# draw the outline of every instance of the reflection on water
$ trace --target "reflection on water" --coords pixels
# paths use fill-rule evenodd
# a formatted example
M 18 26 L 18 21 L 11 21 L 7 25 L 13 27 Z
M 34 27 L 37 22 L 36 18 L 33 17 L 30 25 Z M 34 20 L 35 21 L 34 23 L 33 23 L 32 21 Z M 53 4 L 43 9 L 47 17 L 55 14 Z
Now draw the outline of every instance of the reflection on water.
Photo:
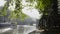
M 8 27 L 9 28 L 4 28 L 0 29 L 0 34 L 13 34 L 13 29 Z
M 27 34 L 37 29 L 36 28 L 35 26 L 23 25 L 17 25 L 17 28 L 13 29 L 15 28 L 11 28 L 7 27 L 9 28 L 0 29 L 0 34 Z
M 14 29 L 9 27 L 7 28 L 0 29 L 0 34 L 27 34 L 31 32 L 33 32 L 33 33 L 30 34 L 60 34 L 60 30 L 52 30 L 41 32 L 36 32 L 38 33 L 32 31 L 34 31 L 36 30 L 36 27 L 35 26 L 31 26 L 23 25 L 18 25 L 17 28 Z
M 27 34 L 37 29 L 36 28 L 35 26 L 25 25 L 17 25 L 17 30 L 18 34 Z

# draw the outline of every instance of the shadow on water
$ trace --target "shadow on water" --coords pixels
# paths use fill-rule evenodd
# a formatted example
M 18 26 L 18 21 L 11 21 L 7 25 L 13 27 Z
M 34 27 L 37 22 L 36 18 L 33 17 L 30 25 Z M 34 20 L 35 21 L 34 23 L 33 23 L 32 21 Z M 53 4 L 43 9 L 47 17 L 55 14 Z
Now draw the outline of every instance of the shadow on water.
M 41 33 L 43 34 L 60 34 L 60 30 L 51 30 L 49 31 L 45 31 Z

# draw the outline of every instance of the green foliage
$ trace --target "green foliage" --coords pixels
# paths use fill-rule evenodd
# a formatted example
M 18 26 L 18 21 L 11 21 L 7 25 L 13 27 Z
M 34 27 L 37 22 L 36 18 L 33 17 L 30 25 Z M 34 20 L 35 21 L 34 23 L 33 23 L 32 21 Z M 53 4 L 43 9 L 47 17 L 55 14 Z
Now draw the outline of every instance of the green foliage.
M 5 3 L 4 7 L 3 7 L 1 11 L 0 9 L 0 14 L 1 12 L 0 16 L 6 16 L 7 14 L 7 10 L 9 6 L 9 3 L 12 1 L 10 0 L 10 1 Z
M 52 0 L 37 0 L 37 4 L 36 8 L 40 10 L 41 10 L 42 13 L 46 13 L 50 7 L 51 5 Z
M 37 5 L 34 7 L 36 8 L 41 11 L 38 12 L 42 13 L 41 12 L 46 14 L 47 15 L 48 14 L 48 10 L 51 6 L 52 0 L 26 0 L 28 2 L 33 3 L 35 1 L 37 2 Z
M 26 0 L 26 2 L 29 2 L 31 3 L 36 0 Z
M 15 9 L 15 10 L 10 12 L 10 14 L 9 18 L 11 19 L 15 19 L 20 18 L 22 20 L 24 20 L 27 16 L 23 13 L 22 12 L 22 5 L 21 1 L 23 0 L 14 0 L 15 2 L 15 6 L 16 4 Z M 42 13 L 46 13 L 47 14 L 49 6 L 50 8 L 51 2 L 53 0 L 26 0 L 26 2 L 34 3 L 32 2 L 36 1 L 37 3 L 36 8 L 40 10 L 41 10 Z M 9 6 L 9 5 L 13 0 L 8 1 L 10 2 L 6 2 L 5 6 L 3 8 L 0 12 L 1 13 L 0 16 L 3 15 L 1 16 L 6 16 L 7 14 L 7 10 Z M 30 4 L 30 6 L 31 6 L 31 5 Z
M 5 5 L 2 9 L 1 12 L 1 14 L 0 17 L 1 15 L 4 16 L 8 13 L 6 11 L 8 7 L 5 3 Z
M 3 8 L 2 13 L 3 17 L 4 16 L 7 14 L 6 9 L 7 11 L 8 6 L 5 5 Z
M 15 10 L 11 12 L 9 18 L 12 19 L 18 19 L 23 20 L 28 16 L 23 13 L 18 11 L 19 10 Z
M 18 19 L 19 17 L 20 20 L 24 20 L 26 16 L 23 12 L 22 14 L 22 5 L 21 1 L 23 0 L 11 0 L 8 2 L 6 2 L 3 8 L 0 12 L 1 13 L 0 16 L 6 16 L 7 15 L 7 11 L 10 3 L 13 1 L 15 1 L 15 6 L 16 4 L 15 9 L 14 11 L 10 11 L 10 13 L 9 18 L 12 19 Z M 12 3 L 12 5 L 13 5 L 13 4 Z
M 22 5 L 21 0 L 17 0 L 19 1 L 15 0 L 16 2 L 14 3 L 16 4 L 15 9 L 16 10 L 12 11 L 9 18 L 14 19 L 18 19 L 19 17 L 20 20 L 24 20 L 27 16 L 23 13 L 22 12 Z

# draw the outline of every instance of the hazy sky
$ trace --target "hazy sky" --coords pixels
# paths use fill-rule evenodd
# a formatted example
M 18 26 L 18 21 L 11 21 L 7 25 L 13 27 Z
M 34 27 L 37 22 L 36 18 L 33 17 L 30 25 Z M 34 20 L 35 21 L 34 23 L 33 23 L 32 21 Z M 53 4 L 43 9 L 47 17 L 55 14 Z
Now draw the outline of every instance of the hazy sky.
M 27 6 L 22 9 L 22 12 L 31 17 L 32 18 L 39 19 L 41 15 L 42 14 L 39 14 L 38 10 L 34 8 L 34 7 L 36 3 L 36 1 L 34 5 L 33 3 L 33 7 L 31 7 Z M 0 6 L 4 6 L 4 3 L 7 1 L 1 0 L 0 0 Z M 24 1 L 26 0 L 22 0 L 22 4 L 25 6 L 26 4 L 30 4 Z M 10 7 L 15 8 L 13 6 Z M 15 6 L 15 5 L 14 4 L 14 6 Z M 31 9 L 30 10 L 30 8 L 31 8 Z
M 0 6 L 4 6 L 4 5 L 6 1 L 2 0 L 0 0 Z

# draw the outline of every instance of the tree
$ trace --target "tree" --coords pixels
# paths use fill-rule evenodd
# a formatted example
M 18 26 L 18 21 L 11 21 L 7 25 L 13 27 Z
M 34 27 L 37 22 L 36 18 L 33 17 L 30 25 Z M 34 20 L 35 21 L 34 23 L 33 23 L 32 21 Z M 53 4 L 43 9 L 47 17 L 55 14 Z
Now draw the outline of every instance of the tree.
M 0 16 L 6 16 L 7 12 L 8 7 L 9 9 L 9 3 L 10 5 L 11 3 L 12 7 L 15 2 L 15 7 L 13 11 L 10 12 L 9 18 L 14 19 L 20 18 L 21 20 L 25 20 L 23 19 L 27 17 L 27 15 L 23 13 L 22 14 L 22 10 L 23 6 L 22 8 L 23 4 L 22 6 L 22 0 L 10 0 L 10 1 L 5 3 L 5 5 L 1 11 L 0 9 L 1 15 Z M 46 16 L 44 15 L 49 15 L 48 12 L 49 14 L 49 9 L 51 6 L 52 0 L 26 0 L 26 2 L 30 2 L 30 5 L 27 6 L 33 6 L 34 1 L 38 4 L 34 6 L 36 7 L 35 8 L 39 10 L 40 13 L 43 13 L 42 17 Z
M 40 10 L 39 12 L 43 13 L 42 18 L 39 20 L 38 29 L 42 28 L 40 29 L 44 29 L 48 28 L 48 25 L 50 24 L 47 24 L 51 17 L 50 18 L 51 14 L 52 10 L 51 12 L 52 6 L 52 1 L 54 0 L 37 0 L 37 4 L 36 8 Z M 50 22 L 49 21 L 49 23 L 50 23 Z
M 21 0 L 16 1 L 18 0 L 11 0 L 7 2 L 6 2 L 2 10 L 0 10 L 1 13 L 0 16 L 6 16 L 7 15 L 7 11 L 9 7 L 9 3 L 10 4 L 13 6 L 14 1 L 15 3 L 15 9 L 14 10 L 10 12 L 9 18 L 11 19 L 15 19 L 20 18 L 22 20 L 27 16 L 23 13 L 22 13 L 21 9 L 22 11 L 22 5 Z

